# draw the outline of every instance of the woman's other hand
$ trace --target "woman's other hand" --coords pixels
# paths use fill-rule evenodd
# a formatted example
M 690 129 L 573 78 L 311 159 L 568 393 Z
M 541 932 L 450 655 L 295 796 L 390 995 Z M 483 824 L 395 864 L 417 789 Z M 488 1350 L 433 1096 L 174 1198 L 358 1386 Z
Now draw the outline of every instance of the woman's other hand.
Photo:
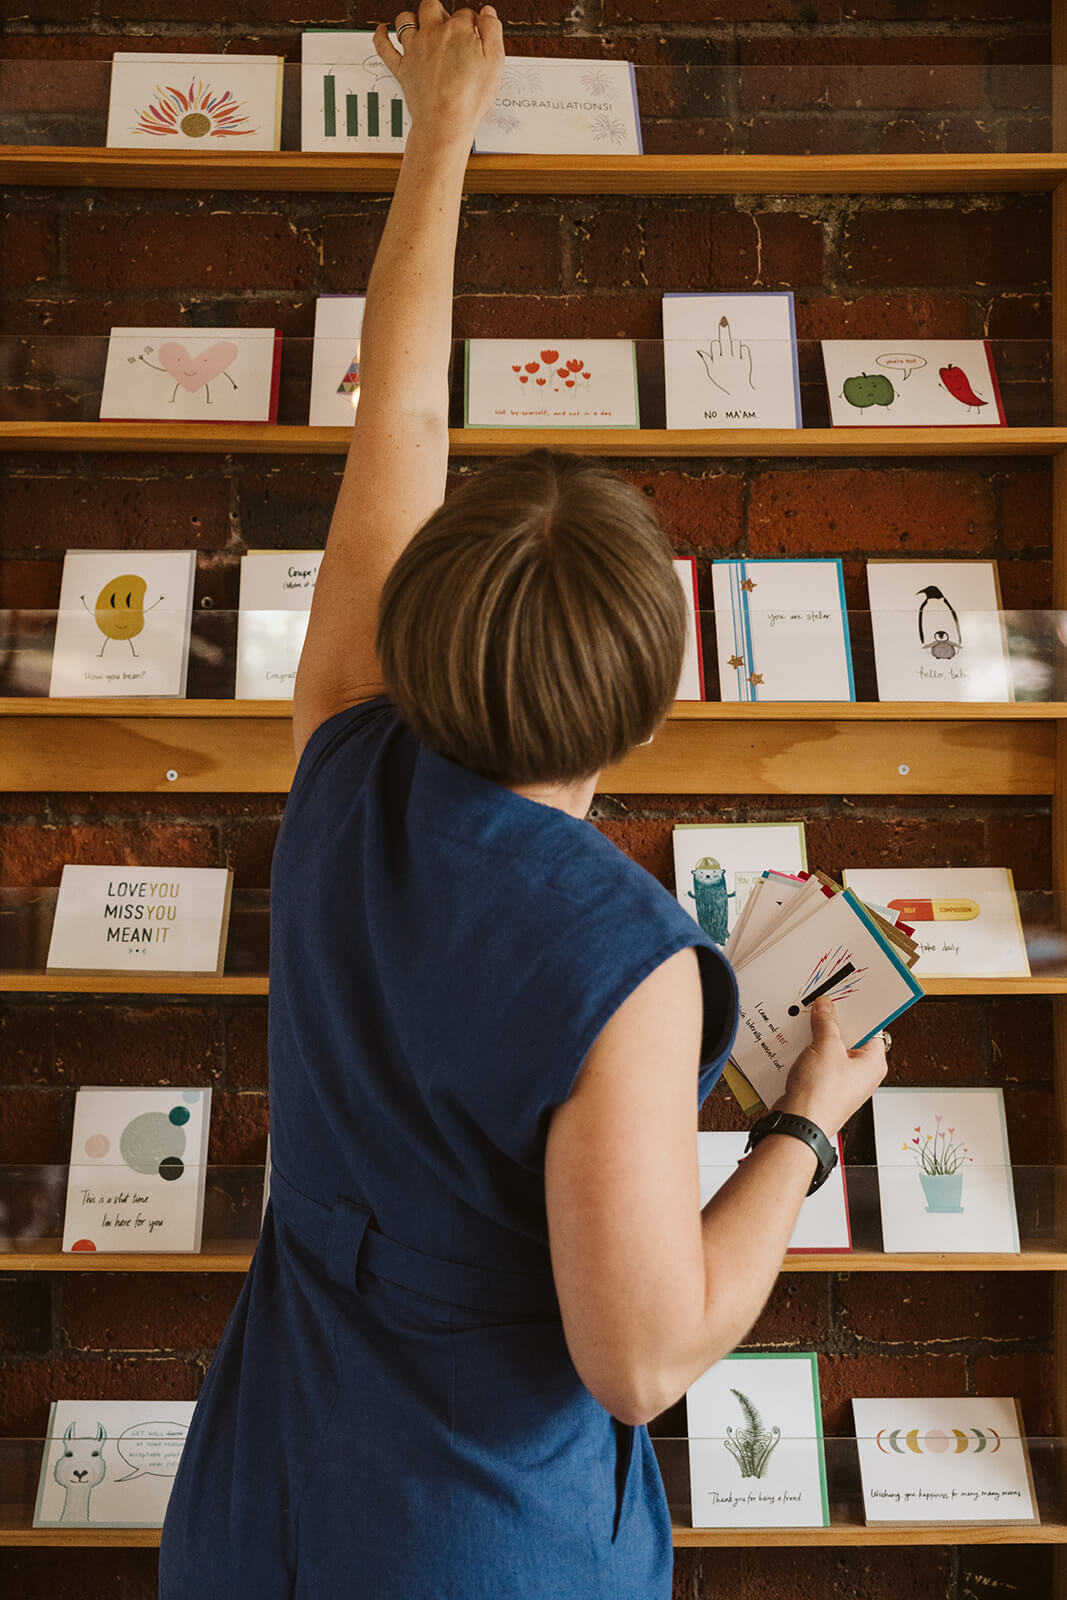
M 394 29 L 404 28 L 399 52 L 389 40 L 387 26 L 380 23 L 374 34 L 375 50 L 400 84 L 414 125 L 445 138 L 459 138 L 469 143 L 475 128 L 494 103 L 499 87 L 504 61 L 503 30 L 495 9 L 489 4 L 476 13 L 465 7 L 450 14 L 438 0 L 423 0 L 416 11 L 399 11 Z
M 786 1089 L 774 1107 L 809 1118 L 831 1139 L 853 1113 L 868 1100 L 885 1078 L 887 1066 L 884 1040 L 878 1034 L 859 1049 L 850 1050 L 845 1047 L 832 1001 L 821 999 L 811 1007 L 812 1042 L 797 1059 L 789 1073 Z

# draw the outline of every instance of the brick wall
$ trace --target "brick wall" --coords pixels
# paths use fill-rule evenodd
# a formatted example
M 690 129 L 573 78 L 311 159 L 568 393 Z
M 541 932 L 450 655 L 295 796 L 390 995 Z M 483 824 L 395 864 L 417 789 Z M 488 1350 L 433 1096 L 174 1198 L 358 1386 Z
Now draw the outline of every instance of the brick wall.
M 457 277 L 456 336 L 563 334 L 657 338 L 662 290 L 792 288 L 800 338 L 895 335 L 993 337 L 1012 422 L 1047 422 L 1049 334 L 1050 201 L 1047 196 L 740 197 L 707 199 L 475 197 L 465 209 Z M 515 1 L 510 49 L 627 57 L 641 63 L 647 149 L 722 152 L 1048 149 L 1049 0 L 688 0 L 685 21 L 662 22 L 657 0 Z M 40 344 L 23 401 L 31 415 L 88 419 L 111 324 L 274 325 L 296 340 L 310 337 L 318 292 L 363 290 L 386 204 L 375 196 L 14 190 L 6 198 L 1 294 L 6 333 L 82 336 L 52 365 Z M 873 554 L 999 557 L 1006 605 L 1048 605 L 1051 474 L 1047 461 L 990 457 L 922 461 L 627 461 L 623 469 L 654 501 L 679 552 L 697 557 L 706 604 L 714 554 L 841 554 L 853 606 L 864 604 L 863 560 Z M 3 459 L 0 605 L 54 606 L 65 546 L 197 547 L 197 615 L 233 605 L 242 550 L 321 544 L 340 475 L 337 458 L 10 454 Z M 752 1336 L 754 1346 L 817 1348 L 828 1431 L 847 1432 L 851 1394 L 1018 1393 L 1031 1431 L 1051 1431 L 1051 1285 L 1034 1274 L 866 1275 L 843 1272 L 785 1277 Z M 64 1162 L 75 1088 L 82 1083 L 199 1083 L 213 1087 L 212 1162 L 261 1162 L 267 1125 L 264 1002 L 9 996 L 0 1010 L 0 1162 Z M 239 1283 L 225 1276 L 57 1275 L 0 1278 L 0 1436 L 41 1432 L 52 1395 L 194 1397 Z M 1045 800 L 741 799 L 608 795 L 596 802 L 603 830 L 668 883 L 674 822 L 806 816 L 811 858 L 823 866 L 1010 864 L 1024 889 L 1049 880 L 1049 812 Z M 66 859 L 233 865 L 238 890 L 264 890 L 282 798 L 60 794 L 1 797 L 0 883 L 53 886 Z M 684 1552 L 677 1561 L 677 1597 L 855 1595 L 867 1600 L 967 1600 L 1049 1593 L 1048 1552 L 1022 1548 Z M 217 0 L 147 0 L 124 9 L 90 0 L 24 0 L 7 8 L 3 56 L 91 63 L 118 48 L 266 51 L 298 62 L 301 24 L 363 24 L 354 0 L 231 0 L 220 26 Z M 918 1084 L 1005 1083 L 1014 1160 L 1053 1160 L 1050 1003 L 1031 999 L 931 1001 L 894 1027 L 893 1080 Z M 154 1551 L 0 1551 L 0 1577 L 15 1594 L 141 1599 L 154 1593 Z M 100 143 L 107 74 L 82 67 L 77 83 L 56 73 L 52 129 Z M 286 347 L 282 420 L 304 421 L 306 347 Z M 803 349 L 805 417 L 825 420 L 817 356 Z M 860 1115 L 847 1136 L 851 1160 L 873 1159 L 870 1116 Z M 732 1101 L 717 1093 L 705 1114 L 707 1127 L 738 1125 Z M 204 673 L 190 692 L 218 692 Z

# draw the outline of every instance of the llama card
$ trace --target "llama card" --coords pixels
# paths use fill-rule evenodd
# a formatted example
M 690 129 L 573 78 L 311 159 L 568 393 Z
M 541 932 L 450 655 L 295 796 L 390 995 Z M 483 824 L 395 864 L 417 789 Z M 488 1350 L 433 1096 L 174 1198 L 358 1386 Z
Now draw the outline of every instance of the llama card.
M 715 560 L 712 571 L 720 697 L 728 702 L 850 701 L 855 699 L 849 628 L 841 560 L 833 559 L 794 560 Z
M 52 697 L 154 696 L 177 697 L 185 696 L 196 563 L 196 551 L 71 550 L 64 557 L 49 689 Z
M 966 868 L 919 868 L 847 869 L 843 879 L 864 901 L 887 907 L 892 915 L 911 927 L 920 952 L 914 971 L 921 978 L 1007 978 L 1031 976 L 1011 869 L 996 867 Z
M 58 1400 L 51 1403 L 32 1525 L 36 1528 L 161 1528 L 194 1410 L 195 1401 L 109 1400 Z
M 697 1379 L 686 1395 L 693 1528 L 792 1528 L 829 1526 L 829 1515 L 817 1357 L 812 1353 L 791 1352 L 780 1354 L 735 1354 L 724 1358 Z
M 493 153 L 621 155 L 642 153 L 635 72 L 629 61 L 506 56 L 497 100 L 476 129 L 473 148 L 475 153 Z
M 839 1162 L 822 1186 L 804 1199 L 798 1218 L 787 1248 L 790 1253 L 811 1253 L 848 1252 L 852 1247 L 841 1141 L 839 1134 L 836 1139 Z M 747 1134 L 731 1132 L 699 1132 L 698 1137 L 698 1155 L 700 1170 L 700 1203 L 703 1208 L 734 1172 L 745 1156 Z
M 730 824 L 681 824 L 672 831 L 677 899 L 715 942 L 723 946 L 736 923 L 753 885 L 766 870 L 778 869 L 786 873 L 796 873 L 807 867 L 804 826 L 802 820 L 770 823 Z
M 1014 699 L 1009 653 L 1001 615 L 1002 605 L 996 563 L 992 561 L 869 561 L 866 569 L 879 700 L 1008 702 Z
M 923 1089 L 894 1087 L 878 1089 L 872 1099 L 884 1251 L 888 1252 L 1018 1252 L 1020 1247 L 1002 1088 Z
M 403 150 L 411 121 L 398 81 L 380 59 L 374 47 L 372 31 L 329 29 L 305 31 L 301 37 L 301 148 L 306 151 L 338 151 L 372 153 L 398 153 Z
M 66 1252 L 199 1252 L 201 1244 L 211 1088 L 152 1088 L 83 1087 L 78 1090 L 75 1105 L 62 1251 Z
M 114 327 L 110 333 L 100 409 L 100 420 L 140 420 L 178 422 L 270 423 L 276 421 L 281 337 L 274 329 L 221 328 L 211 329 Z
M 360 350 L 365 297 L 350 295 L 319 296 L 316 302 L 309 415 L 309 426 L 351 426 L 360 397 Z
M 639 418 L 635 341 L 600 339 L 527 340 L 475 339 L 466 341 L 465 426 L 471 428 L 557 427 L 562 428 L 638 428 Z
M 685 596 L 687 621 L 685 651 L 680 679 L 676 695 L 676 700 L 701 701 L 704 697 L 703 651 L 698 620 L 699 597 L 697 583 L 696 561 L 691 558 L 674 559 L 673 565 Z
M 231 868 L 145 867 L 121 865 L 74 865 L 63 865 L 46 965 L 47 971 L 174 972 L 222 973 L 233 874 Z
M 280 149 L 284 59 L 280 56 L 215 54 L 211 55 L 117 52 L 113 55 L 106 145 L 111 148 L 178 149 L 239 154 L 245 152 Z
M 321 550 L 301 551 L 249 551 L 242 557 L 240 566 L 235 697 L 239 699 L 291 699 L 306 632 L 315 585 L 323 554 Z
M 667 427 L 677 429 L 761 428 L 800 429 L 802 420 L 793 294 L 789 292 L 754 292 L 731 294 L 666 294 L 663 298 L 663 336 Z
M 1005 425 L 1006 420 L 989 342 L 981 340 L 907 340 L 900 342 L 885 340 L 825 340 L 821 342 L 832 426 L 877 426 L 984 427 Z
M 857 1398 L 852 1401 L 866 1523 L 911 1526 L 996 1523 L 1037 1523 L 1039 1519 L 1020 1407 L 1015 1398 L 946 1397 Z

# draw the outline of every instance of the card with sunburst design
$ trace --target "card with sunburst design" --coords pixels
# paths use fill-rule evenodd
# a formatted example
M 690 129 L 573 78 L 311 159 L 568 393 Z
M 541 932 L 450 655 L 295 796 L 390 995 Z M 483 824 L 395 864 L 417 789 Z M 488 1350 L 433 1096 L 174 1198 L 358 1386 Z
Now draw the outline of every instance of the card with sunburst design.
M 176 148 L 228 153 L 280 149 L 284 58 L 279 56 L 175 54 L 116 52 L 113 57 L 106 144 L 111 148 Z

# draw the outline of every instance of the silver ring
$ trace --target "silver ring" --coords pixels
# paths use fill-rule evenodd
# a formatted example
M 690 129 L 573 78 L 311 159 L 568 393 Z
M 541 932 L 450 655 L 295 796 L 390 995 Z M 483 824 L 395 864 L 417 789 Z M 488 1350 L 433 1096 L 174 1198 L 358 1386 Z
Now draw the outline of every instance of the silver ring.
M 417 24 L 412 22 L 406 22 L 396 29 L 396 37 L 398 41 L 400 40 L 403 32 L 407 29 L 417 29 Z
M 892 1039 L 888 1030 L 881 1030 L 880 1037 L 883 1043 L 885 1050 L 888 1051 L 892 1043 Z

